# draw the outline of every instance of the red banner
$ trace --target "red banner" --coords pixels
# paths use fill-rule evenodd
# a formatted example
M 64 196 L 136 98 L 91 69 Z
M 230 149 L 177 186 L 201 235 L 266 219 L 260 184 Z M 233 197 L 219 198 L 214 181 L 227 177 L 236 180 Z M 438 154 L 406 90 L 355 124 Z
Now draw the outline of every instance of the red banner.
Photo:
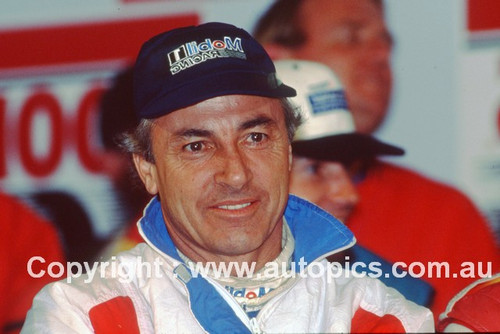
M 94 22 L 45 27 L 37 27 L 0 31 L 0 45 L 2 45 L 2 57 L 0 57 L 0 73 L 5 70 L 24 69 L 51 66 L 62 66 L 83 63 L 122 60 L 134 60 L 141 45 L 149 38 L 161 32 L 178 26 L 195 24 L 199 23 L 198 14 L 186 14 L 184 15 L 152 17 L 140 19 L 118 20 L 102 22 Z
M 474 33 L 477 32 L 500 31 L 500 1 L 496 0 L 468 0 L 467 5 L 467 26 L 469 31 Z

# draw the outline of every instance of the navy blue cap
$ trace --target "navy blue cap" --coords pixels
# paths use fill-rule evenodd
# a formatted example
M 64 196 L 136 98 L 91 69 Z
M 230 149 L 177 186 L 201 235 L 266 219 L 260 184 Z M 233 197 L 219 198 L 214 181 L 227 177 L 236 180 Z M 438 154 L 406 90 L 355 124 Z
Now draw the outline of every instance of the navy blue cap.
M 137 58 L 134 69 L 134 104 L 138 118 L 156 118 L 214 97 L 233 94 L 252 95 L 267 97 L 292 97 L 296 94 L 294 89 L 281 83 L 277 78 L 274 64 L 262 46 L 246 31 L 229 24 L 212 22 L 200 25 L 179 28 L 162 33 L 152 38 L 143 45 Z

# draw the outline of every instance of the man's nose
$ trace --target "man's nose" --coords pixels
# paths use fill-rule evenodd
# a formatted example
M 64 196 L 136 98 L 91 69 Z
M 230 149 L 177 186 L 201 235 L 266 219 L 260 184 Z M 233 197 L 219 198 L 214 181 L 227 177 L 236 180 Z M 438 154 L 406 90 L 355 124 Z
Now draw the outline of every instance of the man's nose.
M 248 159 L 242 151 L 236 147 L 231 147 L 227 148 L 221 149 L 216 153 L 218 162 L 218 168 L 215 175 L 215 182 L 219 184 L 224 184 L 234 188 L 239 189 L 246 185 L 251 178 L 252 174 L 250 168 Z
M 359 195 L 356 188 L 344 167 L 338 167 L 333 170 L 327 171 L 326 174 L 327 190 L 326 194 L 329 200 L 333 202 L 338 205 L 346 206 L 354 208 L 359 201 Z
M 392 53 L 393 47 L 393 40 L 391 35 L 387 32 L 382 32 L 377 35 L 370 38 L 365 44 L 366 50 L 369 55 L 366 59 L 370 59 L 372 63 L 385 65 L 388 63 Z

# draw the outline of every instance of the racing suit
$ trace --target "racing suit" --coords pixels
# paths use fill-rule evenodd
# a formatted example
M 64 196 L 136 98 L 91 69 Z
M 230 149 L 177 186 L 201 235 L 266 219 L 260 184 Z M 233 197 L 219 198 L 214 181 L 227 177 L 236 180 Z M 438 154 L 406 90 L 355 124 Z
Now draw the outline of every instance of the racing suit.
M 352 246 L 355 242 L 354 236 L 342 223 L 311 203 L 290 195 L 284 216 L 295 241 L 293 261 L 307 264 L 297 276 L 289 287 L 267 302 L 255 317 L 250 318 L 233 296 L 217 282 L 209 277 L 201 275 L 183 262 L 166 229 L 159 200 L 155 198 L 150 202 L 138 224 L 141 234 L 146 242 L 116 256 L 115 263 L 107 266 L 102 274 L 96 274 L 89 283 L 89 277 L 81 276 L 69 283 L 63 280 L 47 286 L 38 294 L 23 329 L 23 333 L 113 333 L 119 331 L 123 333 L 198 333 L 327 332 L 357 332 L 378 331 L 405 332 L 434 331 L 433 314 L 427 309 L 405 299 L 395 290 L 370 277 L 355 277 L 348 270 L 337 276 L 334 268 L 323 258 Z M 127 269 L 127 275 L 116 275 L 112 270 L 121 264 Z M 151 271 L 146 264 L 157 263 Z

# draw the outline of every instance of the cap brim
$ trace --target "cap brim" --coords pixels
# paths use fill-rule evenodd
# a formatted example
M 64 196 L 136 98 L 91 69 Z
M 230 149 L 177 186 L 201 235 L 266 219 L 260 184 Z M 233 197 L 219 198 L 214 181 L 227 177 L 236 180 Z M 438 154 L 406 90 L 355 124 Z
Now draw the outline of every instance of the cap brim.
M 319 160 L 333 161 L 348 162 L 360 159 L 364 159 L 382 155 L 399 156 L 404 154 L 404 150 L 398 147 L 384 143 L 369 135 L 357 133 L 349 133 L 345 134 L 341 134 L 309 140 L 303 140 L 292 142 L 292 148 L 293 154 Z
M 141 110 L 140 118 L 154 118 L 159 117 L 179 109 L 185 108 L 211 98 L 228 95 L 249 95 L 276 98 L 296 96 L 296 89 L 281 83 L 275 87 L 271 87 L 269 83 L 268 78 L 263 72 L 258 74 L 242 71 L 220 71 L 216 73 L 211 73 L 204 77 L 200 76 L 194 79 L 186 80 L 184 85 L 180 86 L 175 90 L 168 90 L 160 94 Z

